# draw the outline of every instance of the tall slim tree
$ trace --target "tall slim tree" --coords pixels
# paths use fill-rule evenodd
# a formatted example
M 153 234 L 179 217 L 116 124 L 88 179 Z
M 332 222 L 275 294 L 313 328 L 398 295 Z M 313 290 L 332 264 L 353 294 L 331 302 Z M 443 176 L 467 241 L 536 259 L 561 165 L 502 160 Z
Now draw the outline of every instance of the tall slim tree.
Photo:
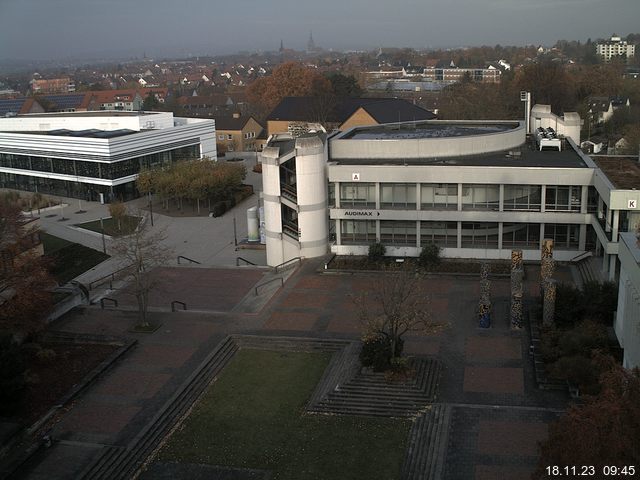
M 129 267 L 126 271 L 126 277 L 129 281 L 129 288 L 136 300 L 138 306 L 139 320 L 138 326 L 144 328 L 149 327 L 148 314 L 150 292 L 158 286 L 158 280 L 152 273 L 155 268 L 166 264 L 172 254 L 172 249 L 163 244 L 166 238 L 164 231 L 158 229 L 153 231 L 149 221 L 140 213 L 143 218 L 138 227 L 133 233 L 116 239 L 112 246 L 113 252 L 121 258 Z

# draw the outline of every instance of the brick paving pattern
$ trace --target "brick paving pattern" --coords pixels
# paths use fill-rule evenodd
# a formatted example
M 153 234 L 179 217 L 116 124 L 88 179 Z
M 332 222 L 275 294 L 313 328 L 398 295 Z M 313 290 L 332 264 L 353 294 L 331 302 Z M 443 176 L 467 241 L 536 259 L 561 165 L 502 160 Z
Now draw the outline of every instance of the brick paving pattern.
M 152 334 L 132 334 L 130 330 L 137 320 L 136 312 L 100 310 L 93 308 L 72 312 L 54 327 L 60 330 L 82 333 L 119 335 L 136 338 L 140 343 L 91 387 L 62 418 L 52 433 L 55 439 L 121 445 L 134 438 L 198 365 L 227 334 L 247 332 L 259 335 L 285 334 L 336 339 L 358 339 L 363 331 L 353 297 L 371 290 L 381 276 L 371 274 L 325 275 L 315 272 L 320 262 L 307 261 L 257 315 L 234 314 L 234 309 L 263 277 L 262 270 L 181 268 L 161 270 L 162 276 L 171 286 L 171 294 L 155 294 L 152 301 L 163 305 L 173 299 L 186 301 L 190 309 L 220 312 L 213 314 L 186 312 L 175 313 L 151 311 L 150 318 L 163 326 Z M 441 363 L 442 372 L 437 395 L 438 402 L 451 408 L 444 479 L 526 478 L 536 466 L 537 442 L 545 437 L 548 425 L 567 404 L 566 393 L 538 390 L 528 351 L 527 329 L 517 332 L 510 331 L 508 313 L 509 278 L 492 278 L 492 327 L 488 330 L 479 330 L 476 315 L 480 278 L 431 275 L 423 281 L 423 289 L 429 297 L 434 320 L 446 323 L 447 327 L 437 334 L 426 336 L 407 334 L 406 354 L 434 356 Z M 525 304 L 538 295 L 539 267 L 525 265 Z M 67 478 L 75 478 L 88 453 L 79 451 L 76 465 L 71 459 L 58 467 L 67 472 Z M 561 278 L 568 274 L 560 266 Z
M 502 394 L 524 394 L 524 387 L 523 370 L 519 368 L 470 367 L 466 367 L 464 375 L 464 386 L 463 388 L 465 392 L 478 392 Z

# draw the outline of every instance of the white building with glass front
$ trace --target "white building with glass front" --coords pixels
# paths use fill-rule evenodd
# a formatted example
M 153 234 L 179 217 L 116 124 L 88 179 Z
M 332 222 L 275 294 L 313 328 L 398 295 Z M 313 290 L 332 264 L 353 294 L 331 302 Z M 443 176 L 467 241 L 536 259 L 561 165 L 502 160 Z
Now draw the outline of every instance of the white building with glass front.
M 479 259 L 508 259 L 512 249 L 522 249 L 526 260 L 539 260 L 541 241 L 546 238 L 554 239 L 554 257 L 560 261 L 567 261 L 587 251 L 602 257 L 602 276 L 615 279 L 619 232 L 632 229 L 640 223 L 640 190 L 617 186 L 607 176 L 606 169 L 576 148 L 578 140 L 540 126 L 555 142 L 551 148 L 542 148 L 537 134 L 527 135 L 524 123 L 516 121 L 425 121 L 425 122 L 358 127 L 327 137 L 323 134 L 308 134 L 297 139 L 286 135 L 273 135 L 262 157 L 268 264 L 273 266 L 298 256 L 311 257 L 333 252 L 339 255 L 366 255 L 371 243 L 383 242 L 388 256 L 417 256 L 428 241 L 440 245 L 443 257 Z
M 171 112 L 140 112 L 101 111 L 95 112 L 52 113 L 21 115 L 0 119 L 0 188 L 9 188 L 82 199 L 111 201 L 115 197 L 126 201 L 136 196 L 135 181 L 141 168 L 166 165 L 181 159 L 209 157 L 216 159 L 215 124 L 213 120 L 174 117 Z

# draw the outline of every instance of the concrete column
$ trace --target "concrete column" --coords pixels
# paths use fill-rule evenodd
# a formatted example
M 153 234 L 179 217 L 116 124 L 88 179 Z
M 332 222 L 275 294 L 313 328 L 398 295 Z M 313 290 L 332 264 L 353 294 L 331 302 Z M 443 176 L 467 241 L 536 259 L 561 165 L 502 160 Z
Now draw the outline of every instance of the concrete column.
M 334 183 L 335 187 L 334 189 L 335 195 L 335 208 L 341 208 L 340 199 L 341 194 L 340 191 L 340 182 L 336 182 Z
M 503 228 L 503 222 L 499 222 L 498 225 L 498 250 L 502 250 L 502 246 Z M 502 190 L 502 185 L 501 187 L 501 192 Z M 501 199 L 502 197 L 502 192 L 501 194 Z
M 299 242 L 300 250 L 298 256 L 312 258 L 325 255 L 328 249 L 328 239 L 326 171 L 327 152 L 325 143 L 318 137 L 298 137 L 296 141 L 296 170 L 298 217 L 298 226 L 300 231 Z
M 611 256 L 610 254 L 609 265 L 608 280 L 612 282 L 615 281 L 616 273 L 616 269 L 617 255 L 612 254 Z
M 380 220 L 375 220 L 376 224 L 376 242 L 381 242 L 381 233 Z
M 421 185 L 420 183 L 416 183 L 416 210 L 421 210 Z
M 585 215 L 588 211 L 588 186 L 582 186 L 581 195 L 581 208 L 580 212 Z
M 381 193 L 380 188 L 381 190 L 380 184 L 381 183 L 377 182 L 375 184 L 375 199 L 376 207 L 375 207 L 378 211 L 380 208 L 381 203 L 380 196 L 381 198 Z
M 504 184 L 500 184 L 499 187 L 499 211 L 502 212 L 504 211 L 504 193 L 505 187 L 504 189 Z M 499 242 L 500 245 L 499 249 L 503 248 L 501 246 L 501 236 Z M 500 228 L 502 228 L 502 223 L 500 223 Z
M 459 221 L 457 223 L 457 248 L 462 248 L 462 223 L 463 222 Z
M 606 214 L 606 220 L 605 231 L 608 232 L 606 233 L 611 232 L 612 216 L 612 210 L 609 208 L 608 207 Z
M 619 219 L 620 215 L 620 211 L 618 210 L 613 210 L 612 232 L 612 239 L 613 243 L 618 241 Z
M 541 188 L 541 212 L 545 212 L 546 210 L 546 185 L 542 185 Z M 543 234 L 542 236 L 541 234 L 541 240 L 542 238 Z
M 335 222 L 336 242 L 337 245 L 341 245 L 342 244 L 341 239 L 341 221 L 340 219 L 336 219 Z
M 538 250 L 542 248 L 542 243 L 545 236 L 545 225 L 546 224 L 542 223 L 540 225 L 540 238 Z
M 279 147 L 266 147 L 261 154 L 264 210 L 266 244 L 267 264 L 271 266 L 276 266 L 284 261 L 284 252 L 283 248 L 280 191 L 279 151 Z
M 579 226 L 579 250 L 582 251 L 586 250 L 586 241 L 587 225 L 583 224 Z
M 418 219 L 418 221 L 416 221 L 416 244 L 417 248 L 421 248 L 421 238 L 420 231 L 421 223 Z
M 602 198 L 599 194 L 598 196 L 597 211 L 597 217 L 598 219 L 602 219 L 604 215 L 603 211 L 604 209 L 604 203 Z
M 461 183 L 458 184 L 457 206 L 457 210 L 460 211 L 462 210 L 462 194 L 463 184 Z

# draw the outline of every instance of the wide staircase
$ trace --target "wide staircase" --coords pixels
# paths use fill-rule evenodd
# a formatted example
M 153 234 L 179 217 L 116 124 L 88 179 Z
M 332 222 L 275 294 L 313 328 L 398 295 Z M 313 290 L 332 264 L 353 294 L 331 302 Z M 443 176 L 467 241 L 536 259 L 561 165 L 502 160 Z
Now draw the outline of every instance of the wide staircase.
M 441 371 L 441 365 L 437 360 L 429 358 L 413 358 L 410 367 L 416 372 L 412 377 L 404 380 L 389 381 L 383 373 L 374 372 L 368 369 L 347 369 L 340 367 L 342 371 L 351 371 L 354 375 L 350 378 L 344 378 L 337 382 L 322 382 L 323 395 L 314 395 L 314 400 L 307 409 L 313 412 L 349 415 L 360 415 L 394 417 L 402 417 L 415 415 L 424 409 L 427 405 L 435 400 L 436 393 Z
M 580 281 L 582 285 L 588 282 L 601 282 L 605 280 L 601 274 L 601 264 L 603 258 L 585 254 L 571 261 L 571 267 L 576 269 Z

